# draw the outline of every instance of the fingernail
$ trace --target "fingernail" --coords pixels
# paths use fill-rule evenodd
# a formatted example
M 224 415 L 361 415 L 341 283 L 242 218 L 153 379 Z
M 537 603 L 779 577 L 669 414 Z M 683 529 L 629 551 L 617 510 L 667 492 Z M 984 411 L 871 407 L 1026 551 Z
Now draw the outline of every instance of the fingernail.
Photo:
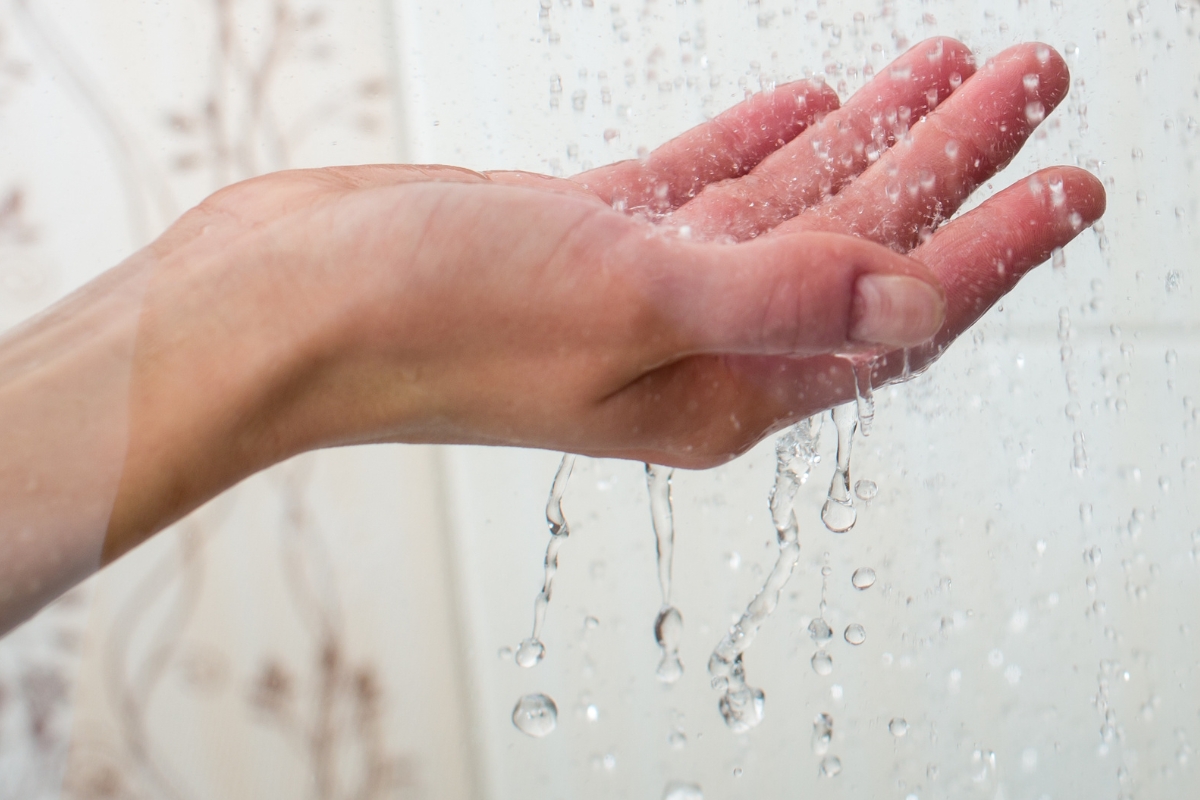
M 916 278 L 898 275 L 868 274 L 858 278 L 851 310 L 850 340 L 862 343 L 882 344 L 899 347 L 918 345 L 933 337 L 941 327 L 945 316 L 945 303 L 941 292 L 933 286 Z

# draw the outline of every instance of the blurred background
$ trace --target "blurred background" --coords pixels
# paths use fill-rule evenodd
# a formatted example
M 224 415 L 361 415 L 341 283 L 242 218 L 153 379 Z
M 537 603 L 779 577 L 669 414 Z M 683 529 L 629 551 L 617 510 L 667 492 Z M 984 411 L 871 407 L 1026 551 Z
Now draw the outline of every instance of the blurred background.
M 845 98 L 912 43 L 932 35 L 955 35 L 985 58 L 1014 43 L 1038 38 L 1064 53 L 1075 77 L 1069 97 L 974 203 L 1037 167 L 1070 162 L 1095 172 L 1110 191 L 1108 216 L 1026 280 L 923 376 L 877 391 L 874 430 L 856 441 L 851 477 L 878 485 L 850 533 L 833 535 L 819 522 L 837 437 L 828 419 L 821 428 L 821 460 L 796 500 L 802 559 L 745 662 L 748 683 L 765 691 L 764 723 L 743 735 L 725 728 L 704 668 L 710 652 L 762 584 L 778 553 L 767 505 L 775 461 L 770 441 L 719 470 L 674 473 L 675 604 L 683 614 L 683 679 L 666 686 L 654 677 L 659 655 L 652 628 L 661 601 L 643 465 L 579 458 L 562 504 L 571 525 L 543 635 L 546 659 L 529 671 L 514 664 L 513 649 L 529 633 L 548 535 L 543 513 L 558 454 L 500 449 L 372 446 L 308 454 L 253 477 L 132 553 L 0 642 L 0 798 L 697 798 L 1078 798 L 1180 798 L 1200 794 L 1200 498 L 1200 307 L 1196 254 L 1200 248 L 1200 4 L 1193 0 L 702 0 L 498 0 L 352 3 L 309 0 L 1 0 L 0 5 L 0 326 L 10 327 L 121 260 L 214 189 L 282 168 L 397 160 L 568 174 L 638 154 L 747 96 L 799 77 L 821 75 Z M 513 703 L 534 691 L 556 700 L 558 727 L 544 739 L 527 737 L 512 725 Z M 818 643 L 808 631 L 823 602 L 833 640 Z M 860 590 L 851 575 L 869 567 L 877 580 Z M 833 667 L 813 669 L 820 649 Z

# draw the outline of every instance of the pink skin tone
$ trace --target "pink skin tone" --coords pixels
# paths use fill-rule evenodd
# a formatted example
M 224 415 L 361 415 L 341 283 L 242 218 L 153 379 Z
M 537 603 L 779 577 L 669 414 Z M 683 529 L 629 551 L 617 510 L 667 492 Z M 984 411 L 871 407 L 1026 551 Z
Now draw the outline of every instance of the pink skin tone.
M 977 69 L 965 46 L 944 38 L 919 44 L 841 106 L 829 88 L 802 81 L 750 99 L 639 160 L 619 163 L 565 180 L 514 172 L 477 173 L 451 167 L 369 166 L 277 173 L 229 187 L 186 214 L 143 254 L 109 273 L 109 285 L 146 281 L 130 378 L 129 442 L 104 549 L 106 562 L 256 470 L 309 449 L 365 442 L 430 442 L 520 445 L 702 469 L 729 460 L 774 430 L 853 397 L 853 377 L 843 353 L 889 354 L 872 381 L 896 377 L 907 347 L 914 370 L 929 362 L 1030 270 L 1104 212 L 1103 186 L 1082 170 L 1058 166 L 1021 181 L 964 216 L 944 224 L 969 194 L 1015 155 L 1033 129 L 1025 110 L 1035 100 L 1049 113 L 1066 94 L 1070 77 L 1060 56 L 1041 44 L 1018 45 Z M 88 303 L 86 290 L 63 305 Z

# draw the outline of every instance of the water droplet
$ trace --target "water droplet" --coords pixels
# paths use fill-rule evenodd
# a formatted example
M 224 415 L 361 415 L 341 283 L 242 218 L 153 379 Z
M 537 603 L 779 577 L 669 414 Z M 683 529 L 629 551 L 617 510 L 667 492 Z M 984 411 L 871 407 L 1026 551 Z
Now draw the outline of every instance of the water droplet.
M 824 713 L 820 713 L 815 717 L 813 725 L 812 746 L 814 753 L 818 755 L 824 755 L 828 750 L 831 740 L 833 728 L 833 721 L 832 717 Z
M 1097 565 L 1101 563 L 1102 554 L 1099 546 L 1094 546 L 1084 550 L 1083 555 L 1085 562 L 1092 565 Z
M 808 631 L 812 639 L 819 645 L 832 639 L 832 630 L 826 621 L 822 618 L 816 618 L 811 621 L 808 627 Z
M 525 668 L 531 668 L 540 662 L 544 656 L 545 648 L 542 642 L 536 639 L 528 638 L 521 642 L 516 652 L 516 660 L 517 664 Z
M 678 656 L 678 652 L 682 637 L 683 625 L 682 618 L 678 610 L 671 605 L 662 609 L 656 619 L 654 629 L 656 641 L 662 649 L 663 655 L 656 671 L 657 678 L 666 683 L 674 683 L 682 676 L 683 667 Z
M 1025 106 L 1025 117 L 1028 124 L 1034 126 L 1040 123 L 1044 120 L 1046 113 L 1045 107 L 1041 101 L 1032 101 Z
M 855 494 L 861 499 L 865 501 L 870 501 L 877 495 L 878 487 L 876 483 L 871 480 L 860 480 L 855 483 Z
M 847 531 L 854 526 L 857 517 L 849 487 L 851 452 L 853 437 L 858 424 L 857 413 L 857 403 L 849 403 L 834 408 L 832 412 L 833 420 L 837 429 L 837 463 L 825 504 L 822 508 L 821 518 L 827 529 L 837 534 Z
M 820 763 L 819 770 L 821 776 L 826 777 L 836 777 L 842 770 L 842 765 L 840 759 L 836 756 L 825 756 Z
M 727 726 L 735 733 L 744 733 L 761 723 L 764 715 L 765 698 L 762 691 L 753 687 L 745 686 L 734 691 L 730 691 L 723 694 L 719 701 L 719 710 Z
M 861 624 L 853 623 L 846 627 L 844 634 L 844 638 L 849 644 L 857 646 L 862 644 L 865 640 L 865 630 Z
M 1037 91 L 1040 81 L 1038 74 L 1034 73 L 1030 73 L 1023 76 L 1023 85 L 1027 93 L 1032 94 Z
M 595 629 L 599 627 L 599 621 L 596 617 L 592 616 L 587 616 L 585 619 L 585 628 L 590 629 Z
M 498 659 L 502 661 L 511 661 L 514 657 L 514 651 L 512 647 L 508 646 L 504 646 L 498 649 L 497 654 Z
M 512 719 L 514 726 L 524 733 L 535 738 L 545 737 L 555 729 L 557 721 L 557 707 L 553 700 L 544 694 L 537 693 L 523 696 L 519 699 L 512 712 Z
M 962 82 L 962 75 L 956 71 L 950 74 L 948 80 L 950 86 L 952 90 L 958 89 Z
M 888 729 L 891 734 L 897 738 L 905 736 L 908 731 L 909 726 L 907 722 L 904 718 L 893 718 L 888 725 Z
M 944 151 L 947 157 L 952 160 L 957 159 L 960 148 L 959 143 L 953 139 L 948 139 L 944 147 Z
M 740 778 L 744 773 L 743 768 L 739 766 L 733 768 L 732 773 L 733 778 Z
M 686 735 L 681 731 L 676 730 L 671 732 L 667 737 L 667 741 L 670 748 L 677 751 L 682 750 L 686 747 L 687 741 Z
M 856 570 L 852 576 L 852 585 L 860 591 L 865 590 L 873 586 L 876 580 L 876 572 L 871 568 L 867 567 L 863 567 Z
M 833 664 L 831 656 L 824 650 L 819 650 L 811 657 L 811 664 L 815 673 L 823 677 L 830 675 L 833 669 Z
M 703 795 L 700 785 L 672 781 L 666 785 L 663 794 L 663 800 L 703 800 Z

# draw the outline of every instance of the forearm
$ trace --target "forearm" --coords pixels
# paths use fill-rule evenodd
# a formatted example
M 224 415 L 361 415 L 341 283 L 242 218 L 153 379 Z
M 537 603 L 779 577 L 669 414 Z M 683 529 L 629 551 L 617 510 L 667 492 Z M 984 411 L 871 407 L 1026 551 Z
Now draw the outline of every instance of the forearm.
M 139 311 L 148 273 L 144 262 L 136 257 L 0 338 L 0 632 L 8 630 L 97 567 L 124 463 L 130 426 L 129 390 Z

